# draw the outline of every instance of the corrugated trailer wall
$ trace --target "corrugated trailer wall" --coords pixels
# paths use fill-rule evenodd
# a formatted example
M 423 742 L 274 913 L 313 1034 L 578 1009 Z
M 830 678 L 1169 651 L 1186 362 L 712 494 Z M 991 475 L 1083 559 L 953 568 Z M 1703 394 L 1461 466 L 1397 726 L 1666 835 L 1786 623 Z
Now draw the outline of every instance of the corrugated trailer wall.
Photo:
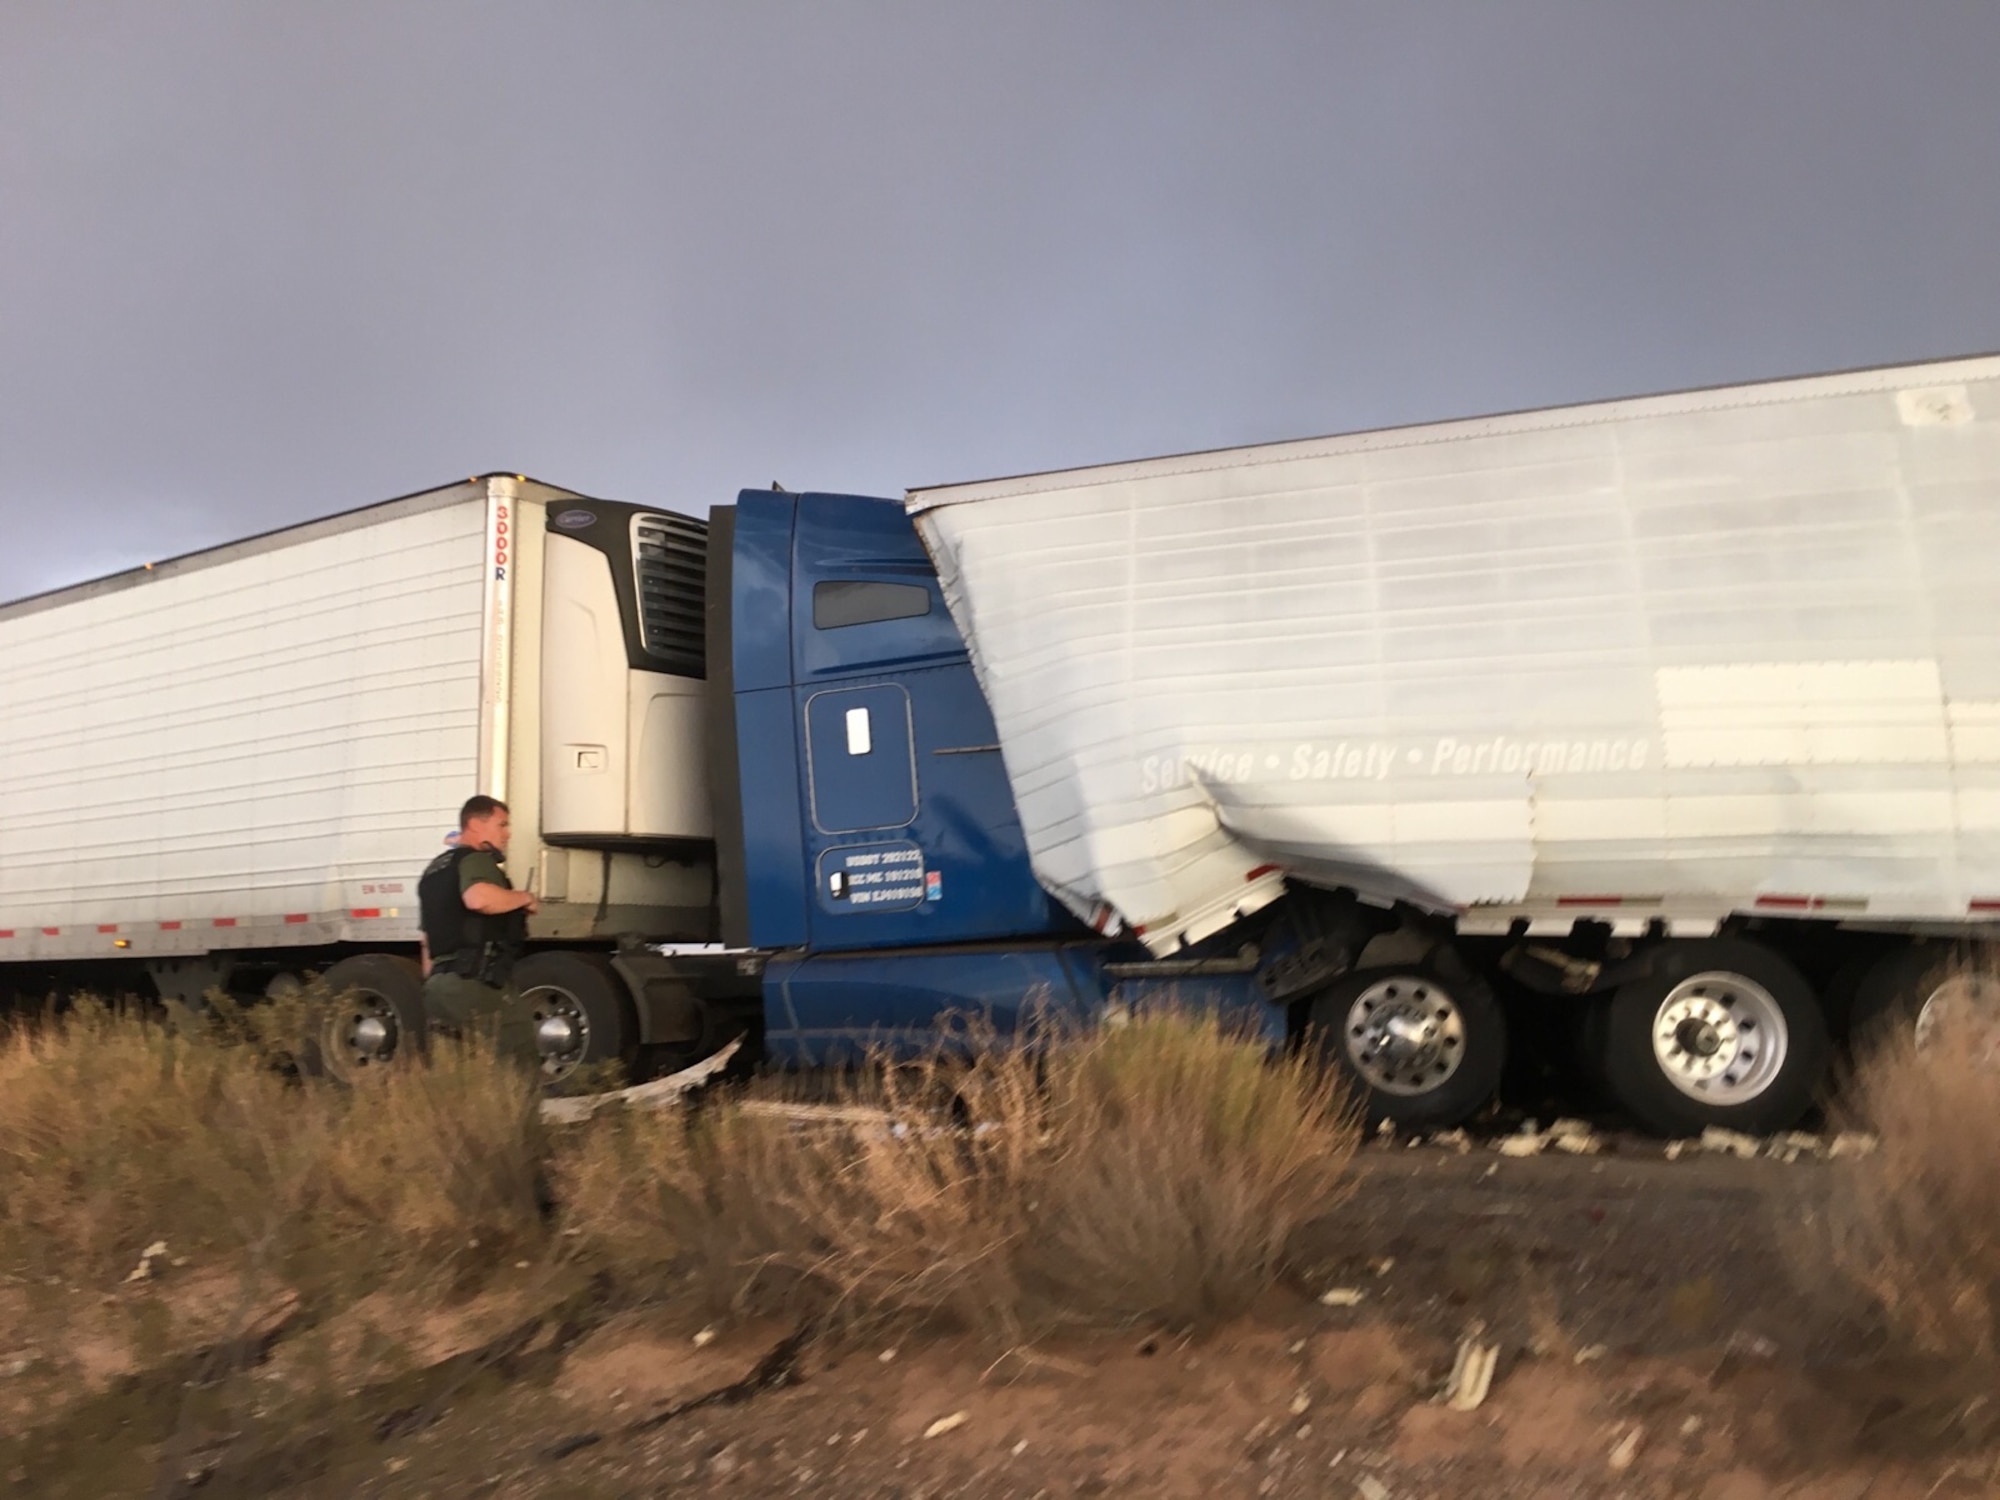
M 1464 911 L 1467 927 L 1601 914 L 1618 926 L 1663 915 L 1693 932 L 1738 909 L 1966 923 L 2000 911 L 2000 358 L 1661 397 L 917 491 L 910 498 L 991 702 L 1038 875 L 1087 919 L 1122 918 L 1162 952 L 1274 897 L 1287 874 Z
M 121 937 L 136 954 L 414 934 L 414 874 L 439 848 L 480 775 L 481 666 L 488 565 L 486 485 L 469 483 L 169 564 L 156 575 L 127 575 L 0 610 L 0 960 L 105 955 Z

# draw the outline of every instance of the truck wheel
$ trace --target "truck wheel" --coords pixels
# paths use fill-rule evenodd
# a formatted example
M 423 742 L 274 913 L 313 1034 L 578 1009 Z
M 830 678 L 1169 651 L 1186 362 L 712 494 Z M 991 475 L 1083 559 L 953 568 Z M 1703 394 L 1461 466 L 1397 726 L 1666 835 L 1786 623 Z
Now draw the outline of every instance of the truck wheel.
M 2000 970 L 1990 957 L 1982 958 L 1940 943 L 1919 943 L 1902 946 L 1880 957 L 1863 975 L 1855 988 L 1850 1035 L 1861 1049 L 1889 1041 L 1898 1031 L 1911 1036 L 1919 1048 L 1934 1042 L 1946 1024 L 1970 1023 L 1982 1027 L 1990 1040 L 2000 1025 Z
M 307 1071 L 318 1071 L 353 1086 L 380 1072 L 399 1058 L 421 1052 L 425 1033 L 422 972 L 416 962 L 397 954 L 359 954 L 339 960 L 325 974 L 324 983 L 333 1000 L 322 1023 L 317 1027 L 317 1058 L 301 1060 Z
M 1432 968 L 1411 965 L 1365 970 L 1349 974 L 1321 991 L 1311 1002 L 1308 1029 L 1340 1069 L 1372 1125 L 1387 1121 L 1402 1129 L 1448 1128 L 1470 1117 L 1496 1092 L 1505 1060 L 1505 1023 L 1489 987 L 1475 976 L 1446 977 Z
M 1782 956 L 1753 942 L 1734 938 L 1674 944 L 1654 974 L 1622 985 L 1612 996 L 1604 1023 L 1605 1073 L 1616 1100 L 1650 1129 L 1669 1136 L 1698 1134 L 1712 1125 L 1760 1136 L 1793 1126 L 1812 1103 L 1827 1064 L 1829 1045 L 1826 1023 L 1810 984 Z
M 564 1079 L 583 1067 L 612 1061 L 630 1062 L 636 1033 L 623 984 L 607 960 L 595 954 L 553 951 L 530 955 L 515 968 L 513 983 L 521 1003 L 527 1008 L 545 1078 Z

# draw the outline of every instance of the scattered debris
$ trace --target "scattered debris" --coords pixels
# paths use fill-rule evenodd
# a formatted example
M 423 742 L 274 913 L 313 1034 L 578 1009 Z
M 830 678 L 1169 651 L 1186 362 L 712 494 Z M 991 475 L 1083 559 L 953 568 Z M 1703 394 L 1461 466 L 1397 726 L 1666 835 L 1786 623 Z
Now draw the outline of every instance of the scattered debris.
M 1452 1150 L 1461 1155 L 1468 1154 L 1472 1149 L 1472 1140 L 1463 1128 L 1455 1128 L 1431 1135 L 1428 1139 L 1428 1143 L 1435 1147 Z
M 883 1350 L 878 1356 L 878 1361 L 885 1365 L 891 1363 L 896 1359 L 898 1352 L 896 1348 L 891 1347 Z
M 1671 1161 L 1678 1160 L 1683 1153 L 1689 1143 L 1683 1139 L 1676 1139 L 1667 1141 L 1663 1150 L 1664 1159 Z
M 923 1437 L 928 1440 L 944 1435 L 966 1424 L 969 1420 L 969 1411 L 961 1410 L 936 1420 L 924 1430 Z
M 1395 1264 L 1394 1257 L 1383 1257 L 1371 1262 L 1371 1268 L 1376 1276 L 1380 1277 L 1388 1275 L 1393 1269 Z
M 1573 1363 L 1579 1366 L 1585 1364 L 1602 1360 L 1608 1353 L 1607 1347 L 1601 1344 L 1594 1344 L 1578 1349 L 1573 1358 Z
M 1554 1122 L 1547 1133 L 1548 1140 L 1558 1149 L 1568 1154 L 1577 1155 L 1596 1154 L 1603 1149 L 1603 1142 L 1589 1123 L 1581 1120 L 1565 1118 Z
M 1011 1449 L 1011 1456 L 1017 1458 L 1023 1455 L 1029 1446 L 1027 1440 L 1023 1439 L 1016 1442 Z
M 1742 1159 L 1754 1159 L 1760 1154 L 1761 1144 L 1756 1138 L 1743 1133 L 1711 1125 L 1703 1131 L 1699 1139 L 1700 1149 L 1711 1153 L 1732 1155 Z
M 1611 1469 L 1620 1472 L 1629 1469 L 1635 1461 L 1644 1433 L 1643 1425 L 1634 1425 L 1617 1443 L 1609 1453 L 1608 1462 Z
M 165 1241 L 155 1241 L 142 1250 L 138 1266 L 123 1279 L 127 1284 L 148 1280 L 154 1276 L 154 1262 L 167 1255 L 168 1247 Z
M 1302 1388 L 1293 1397 L 1289 1407 L 1290 1415 L 1295 1417 L 1304 1415 L 1311 1407 L 1311 1398 L 1307 1391 Z
M 1363 1475 L 1356 1482 L 1356 1491 L 1363 1500 L 1391 1500 L 1391 1493 L 1383 1483 L 1371 1475 Z
M 1540 1155 L 1546 1143 L 1546 1138 L 1531 1128 L 1524 1128 L 1521 1132 L 1495 1139 L 1493 1149 L 1501 1155 L 1512 1158 L 1525 1158 Z
M 1352 1308 L 1358 1306 L 1364 1299 L 1365 1293 L 1358 1288 L 1344 1287 L 1330 1288 L 1321 1294 L 1319 1300 L 1322 1305 L 1330 1307 Z
M 692 1342 L 696 1348 L 702 1348 L 715 1341 L 718 1335 L 716 1329 L 712 1326 L 707 1326 L 696 1332 L 692 1337 Z
M 615 1104 L 644 1109 L 659 1109 L 674 1104 L 724 1071 L 740 1049 L 741 1042 L 738 1038 L 707 1059 L 656 1080 L 628 1088 L 599 1094 L 543 1099 L 540 1106 L 542 1118 L 557 1123 L 577 1123 L 587 1120 L 601 1109 Z
M 1475 1323 L 1458 1347 L 1454 1365 L 1441 1397 L 1447 1408 L 1468 1413 L 1480 1406 L 1489 1392 L 1497 1364 L 1499 1344 L 1482 1342 L 1483 1324 Z
M 1838 1160 L 1869 1155 L 1876 1149 L 1878 1143 L 1875 1135 L 1854 1131 L 1843 1131 L 1834 1138 L 1828 1150 L 1829 1159 Z
M 1704 1424 L 1700 1415 L 1691 1415 L 1684 1420 L 1681 1426 L 1680 1431 L 1683 1436 L 1692 1436 L 1698 1433 Z
M 35 1368 L 41 1361 L 41 1356 L 36 1350 L 28 1349 L 0 1359 L 0 1378 L 14 1378 L 26 1374 Z

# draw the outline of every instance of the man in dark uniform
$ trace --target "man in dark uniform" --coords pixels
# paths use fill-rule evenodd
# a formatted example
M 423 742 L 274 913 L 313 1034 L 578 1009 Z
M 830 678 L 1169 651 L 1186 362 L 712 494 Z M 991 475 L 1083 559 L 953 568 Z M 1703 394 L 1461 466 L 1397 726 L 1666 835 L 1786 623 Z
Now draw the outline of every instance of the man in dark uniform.
M 539 1059 L 528 1017 L 509 988 L 512 970 L 524 947 L 527 920 L 540 906 L 532 892 L 514 890 L 502 866 L 510 834 L 510 814 L 504 802 L 478 794 L 463 804 L 457 844 L 428 865 L 419 882 L 425 980 L 424 1005 L 429 1028 L 462 1036 L 491 1031 L 501 1055 L 538 1067 Z

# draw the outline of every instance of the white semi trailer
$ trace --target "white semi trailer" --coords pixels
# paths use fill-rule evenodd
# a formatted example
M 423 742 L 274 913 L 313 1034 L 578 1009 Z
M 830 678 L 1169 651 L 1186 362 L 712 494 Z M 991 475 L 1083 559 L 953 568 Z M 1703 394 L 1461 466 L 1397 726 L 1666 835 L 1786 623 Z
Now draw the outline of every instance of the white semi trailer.
M 24 997 L 98 980 L 115 991 L 148 977 L 163 996 L 194 999 L 212 988 L 283 989 L 314 968 L 357 997 L 325 1042 L 328 1065 L 346 1071 L 389 1060 L 415 998 L 416 875 L 454 837 L 459 804 L 476 790 L 508 799 L 516 815 L 510 870 L 542 896 L 525 977 L 537 990 L 544 1047 L 557 1060 L 629 1054 L 638 1045 L 698 1049 L 705 1037 L 681 985 L 647 972 L 648 954 L 616 952 L 619 936 L 700 944 L 714 937 L 712 814 L 707 795 L 703 636 L 706 523 L 664 511 L 594 500 L 515 476 L 491 474 L 0 607 L 0 987 Z
M 1450 976 L 1576 999 L 1586 1060 L 1634 1110 L 1663 1129 L 1782 1121 L 1812 1098 L 1832 1031 L 1979 993 L 1998 1003 L 1991 944 L 2000 916 L 2000 358 L 1980 358 L 1662 396 L 918 490 L 907 501 L 939 569 L 991 708 L 1038 877 L 1076 913 L 1166 956 L 1236 929 L 1305 886 L 1407 913 L 1329 989 L 1310 994 L 1311 963 L 1291 990 L 1312 1024 L 1341 1039 L 1359 1079 L 1422 1116 L 1424 1097 L 1492 1075 L 1500 1042 Z

